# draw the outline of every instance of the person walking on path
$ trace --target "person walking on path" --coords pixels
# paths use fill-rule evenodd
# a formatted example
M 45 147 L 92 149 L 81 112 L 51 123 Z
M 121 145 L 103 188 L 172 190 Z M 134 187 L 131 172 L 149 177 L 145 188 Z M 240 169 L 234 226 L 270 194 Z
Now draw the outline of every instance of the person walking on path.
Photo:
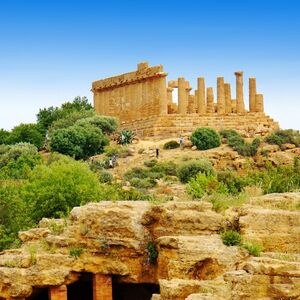
M 156 146 L 156 159 L 160 158 L 159 157 L 159 148 L 160 147 Z
M 184 138 L 181 136 L 179 140 L 180 148 L 181 149 L 183 149 L 184 143 Z

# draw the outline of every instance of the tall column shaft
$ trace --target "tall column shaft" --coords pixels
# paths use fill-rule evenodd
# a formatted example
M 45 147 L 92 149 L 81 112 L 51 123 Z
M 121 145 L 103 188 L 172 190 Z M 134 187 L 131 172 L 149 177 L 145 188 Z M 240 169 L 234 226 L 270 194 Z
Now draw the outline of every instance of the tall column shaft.
M 206 113 L 206 109 L 205 92 L 205 81 L 204 77 L 198 77 L 197 82 L 197 110 L 200 115 L 201 113 L 201 115 Z
M 256 112 L 264 112 L 264 103 L 263 94 L 256 94 L 255 96 L 256 108 Z
M 251 112 L 255 112 L 256 110 L 256 99 L 255 101 L 256 95 L 256 78 L 249 78 L 249 111 Z
M 215 112 L 214 105 L 214 98 L 213 89 L 212 87 L 208 87 L 206 90 L 207 98 L 207 113 L 213 113 Z
M 173 88 L 169 87 L 167 87 L 167 102 L 168 104 L 172 104 L 173 102 L 173 96 L 172 91 L 173 93 Z
M 217 110 L 218 114 L 224 114 L 225 112 L 225 102 L 224 85 L 224 78 L 222 77 L 218 77 L 217 80 Z
M 157 79 L 156 78 L 157 83 L 157 87 L 159 91 L 159 95 L 160 99 L 159 98 L 160 104 L 160 115 L 167 115 L 168 111 L 168 101 L 167 96 L 166 81 L 166 77 L 161 77 Z
M 232 105 L 231 92 L 231 88 L 229 83 L 224 83 L 224 87 L 225 101 L 225 113 L 232 113 Z
M 187 112 L 187 101 L 186 94 L 187 96 L 186 89 L 186 82 L 184 78 L 183 77 L 179 77 L 181 78 L 178 78 L 178 113 L 181 114 L 186 114 Z
M 93 300 L 112 300 L 112 280 L 110 275 L 94 274 L 93 277 Z
M 243 72 L 239 71 L 240 72 L 235 72 L 236 78 L 236 101 L 237 113 L 244 113 L 245 111 L 244 99 L 243 90 Z
M 64 285 L 60 286 L 50 287 L 49 292 L 49 299 L 52 300 L 67 300 L 67 289 L 66 285 Z

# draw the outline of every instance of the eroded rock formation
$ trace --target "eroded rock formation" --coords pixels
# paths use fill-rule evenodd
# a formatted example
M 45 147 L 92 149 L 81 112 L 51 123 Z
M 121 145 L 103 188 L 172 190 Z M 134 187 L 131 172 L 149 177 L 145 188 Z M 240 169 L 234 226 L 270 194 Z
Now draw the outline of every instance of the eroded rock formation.
M 112 299 L 112 291 L 127 285 L 137 286 L 134 291 L 139 292 L 138 284 L 143 284 L 156 290 L 152 296 L 152 300 L 180 300 L 257 299 L 261 300 L 282 299 L 300 299 L 300 222 L 300 211 L 296 210 L 300 202 L 300 193 L 290 193 L 263 196 L 254 198 L 242 207 L 229 210 L 228 214 L 222 215 L 213 211 L 210 203 L 201 201 L 183 202 L 172 202 L 156 205 L 147 202 L 135 201 L 91 203 L 82 207 L 73 208 L 68 220 L 56 220 L 42 219 L 38 228 L 19 233 L 23 243 L 20 249 L 3 251 L 0 256 L 0 298 L 7 299 L 41 299 L 33 296 L 41 289 L 47 289 L 51 299 L 76 299 L 67 291 L 84 276 L 90 276 L 95 300 Z M 266 248 L 261 257 L 252 257 L 245 249 L 235 246 L 228 247 L 223 244 L 219 233 L 221 229 L 230 226 L 239 227 L 244 239 L 258 241 Z M 149 295 L 136 298 L 140 300 L 149 299 Z M 131 295 L 123 299 L 133 299 Z M 156 257 L 155 247 L 159 253 Z

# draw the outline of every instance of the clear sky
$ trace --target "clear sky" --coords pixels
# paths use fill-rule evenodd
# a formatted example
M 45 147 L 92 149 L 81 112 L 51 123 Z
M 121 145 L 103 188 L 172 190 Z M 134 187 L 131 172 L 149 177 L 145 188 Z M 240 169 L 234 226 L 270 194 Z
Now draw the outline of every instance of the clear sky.
M 279 122 L 282 128 L 300 128 L 300 1 L 296 0 L 131 0 L 124 1 L 110 0 L 101 1 L 83 0 L 0 0 L 0 128 L 9 129 L 20 123 L 34 122 L 36 114 L 40 108 L 59 105 L 79 95 L 92 99 L 91 89 L 91 81 L 134 70 L 138 62 L 147 60 L 151 65 L 163 64 L 169 80 L 184 76 L 195 88 L 196 76 L 205 76 L 207 85 L 216 87 L 216 76 L 222 76 L 232 83 L 234 97 L 234 70 L 244 70 L 245 98 L 248 99 L 248 77 L 257 77 L 257 90 L 265 95 L 265 111 Z

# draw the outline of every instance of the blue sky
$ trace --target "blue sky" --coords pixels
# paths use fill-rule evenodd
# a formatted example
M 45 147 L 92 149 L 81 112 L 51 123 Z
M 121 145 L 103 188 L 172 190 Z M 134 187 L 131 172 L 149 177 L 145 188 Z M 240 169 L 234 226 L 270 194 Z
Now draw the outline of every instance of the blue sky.
M 216 87 L 216 76 L 223 76 L 234 85 L 234 70 L 244 70 L 245 98 L 248 99 L 248 77 L 257 77 L 257 90 L 265 95 L 265 112 L 280 122 L 281 127 L 300 129 L 300 16 L 300 1 L 294 0 L 180 0 L 133 0 L 129 1 L 53 0 L 0 0 L 0 128 L 9 129 L 20 123 L 34 122 L 36 114 L 40 108 L 59 105 L 79 95 L 85 95 L 92 101 L 92 95 L 90 91 L 92 81 L 135 69 L 138 62 L 147 60 L 152 65 L 163 64 L 169 80 L 184 76 L 195 86 L 197 76 L 205 76 L 207 85 Z

